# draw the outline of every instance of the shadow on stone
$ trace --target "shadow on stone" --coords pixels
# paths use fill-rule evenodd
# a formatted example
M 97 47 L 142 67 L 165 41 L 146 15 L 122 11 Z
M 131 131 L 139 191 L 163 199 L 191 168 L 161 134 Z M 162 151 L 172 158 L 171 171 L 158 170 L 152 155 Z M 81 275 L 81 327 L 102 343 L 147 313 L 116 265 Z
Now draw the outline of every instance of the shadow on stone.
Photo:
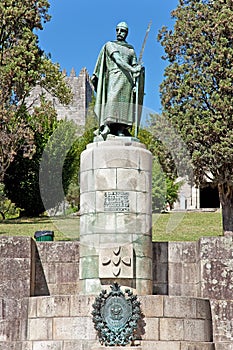
M 44 271 L 37 246 L 35 248 L 35 285 L 34 296 L 46 296 L 50 295 Z

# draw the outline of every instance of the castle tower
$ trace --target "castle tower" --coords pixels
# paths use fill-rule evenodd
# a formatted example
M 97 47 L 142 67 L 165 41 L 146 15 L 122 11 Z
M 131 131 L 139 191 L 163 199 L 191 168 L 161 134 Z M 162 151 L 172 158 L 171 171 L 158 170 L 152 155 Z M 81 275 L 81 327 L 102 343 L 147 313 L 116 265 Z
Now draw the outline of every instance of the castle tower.
M 40 105 L 40 97 L 43 93 L 45 95 L 47 100 L 52 101 L 54 107 L 57 113 L 58 120 L 64 119 L 71 120 L 75 120 L 76 124 L 81 126 L 85 125 L 85 121 L 87 113 L 88 106 L 92 98 L 93 88 L 89 75 L 86 68 L 82 68 L 82 69 L 77 77 L 76 73 L 73 67 L 68 77 L 65 70 L 63 72 L 67 85 L 69 85 L 72 91 L 73 95 L 73 100 L 69 105 L 65 105 L 61 104 L 57 97 L 53 96 L 44 89 L 37 85 L 32 91 L 27 101 L 27 106 L 32 110 L 36 106 Z

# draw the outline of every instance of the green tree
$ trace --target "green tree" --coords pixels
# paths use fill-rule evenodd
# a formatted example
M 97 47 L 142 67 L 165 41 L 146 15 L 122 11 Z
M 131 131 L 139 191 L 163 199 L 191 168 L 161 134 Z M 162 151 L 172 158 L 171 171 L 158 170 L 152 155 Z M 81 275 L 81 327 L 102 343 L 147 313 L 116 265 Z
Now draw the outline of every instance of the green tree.
M 152 211 L 155 212 L 160 212 L 164 209 L 166 202 L 166 179 L 165 174 L 162 170 L 161 166 L 158 160 L 157 160 L 155 156 L 153 160 L 152 173 Z
M 233 234 L 233 154 L 232 150 L 233 138 L 233 73 L 232 69 L 233 63 L 233 2 L 229 0 L 179 0 L 179 6 L 172 12 L 172 16 L 175 20 L 174 31 L 162 28 L 158 37 L 165 51 L 165 58 L 169 63 L 165 71 L 165 78 L 161 86 L 161 93 L 163 109 L 163 114 L 180 133 L 191 155 L 194 175 L 197 185 L 203 184 L 208 178 L 218 187 L 223 217 L 223 230 L 225 234 Z
M 80 164 L 80 160 L 81 154 L 86 148 L 87 144 L 93 142 L 94 135 L 94 131 L 98 128 L 98 122 L 95 115 L 93 110 L 94 108 L 95 100 L 94 96 L 93 96 L 88 108 L 88 111 L 86 119 L 85 127 L 81 131 L 79 136 L 74 143 L 73 147 L 76 153 L 76 157 L 75 164 L 76 170 L 73 175 L 72 180 L 70 183 L 66 197 L 71 206 L 78 209 L 80 208 L 80 185 L 79 180 Z
M 40 129 L 32 123 L 31 127 L 34 132 L 34 142 L 37 149 L 30 159 L 24 155 L 20 150 L 11 163 L 6 172 L 4 177 L 5 191 L 7 197 L 21 209 L 21 215 L 28 216 L 37 216 L 43 213 L 45 209 L 49 209 L 56 206 L 63 201 L 64 197 L 68 190 L 68 187 L 75 171 L 76 151 L 72 145 L 76 137 L 75 132 L 76 128 L 73 122 L 61 121 L 57 121 L 56 114 L 52 106 L 42 101 L 42 108 L 35 108 L 35 112 L 40 122 Z M 42 159 L 46 161 L 43 162 L 44 168 L 43 168 L 45 180 L 40 187 L 40 170 Z M 48 194 L 45 198 L 41 198 L 41 191 L 45 187 Z M 61 181 L 63 187 L 61 192 L 59 185 Z
M 64 103 L 70 102 L 71 97 L 70 90 L 66 85 L 62 74 L 57 64 L 53 64 L 51 61 L 39 47 L 36 31 L 43 29 L 43 23 L 49 21 L 50 17 L 48 14 L 49 4 L 47 0 L 26 0 L 22 1 L 8 0 L 4 0 L 0 2 L 0 20 L 1 24 L 0 33 L 0 130 L 0 180 L 2 180 L 5 172 L 19 150 L 26 156 L 30 156 L 35 152 L 34 139 L 34 134 L 29 122 L 27 110 L 25 102 L 32 88 L 38 84 L 45 88 Z M 33 121 L 36 122 L 36 114 Z
M 178 198 L 179 184 L 175 182 L 177 175 L 176 168 L 173 160 L 171 155 L 162 141 L 158 139 L 159 134 L 158 132 L 158 126 L 155 121 L 160 120 L 160 116 L 156 115 L 151 115 L 148 121 L 148 128 L 142 128 L 139 130 L 138 137 L 142 143 L 146 145 L 148 150 L 152 153 L 153 157 L 152 172 L 152 211 L 160 211 L 165 208 L 166 203 L 170 203 L 169 204 L 172 209 L 174 203 Z

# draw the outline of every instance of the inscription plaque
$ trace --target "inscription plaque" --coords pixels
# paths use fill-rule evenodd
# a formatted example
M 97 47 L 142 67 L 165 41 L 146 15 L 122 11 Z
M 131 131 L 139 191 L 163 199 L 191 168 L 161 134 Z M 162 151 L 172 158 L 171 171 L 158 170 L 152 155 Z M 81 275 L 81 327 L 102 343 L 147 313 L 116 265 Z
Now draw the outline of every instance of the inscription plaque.
M 108 192 L 105 192 L 104 201 L 104 211 L 117 212 L 129 212 L 129 192 L 121 192 L 112 191 Z

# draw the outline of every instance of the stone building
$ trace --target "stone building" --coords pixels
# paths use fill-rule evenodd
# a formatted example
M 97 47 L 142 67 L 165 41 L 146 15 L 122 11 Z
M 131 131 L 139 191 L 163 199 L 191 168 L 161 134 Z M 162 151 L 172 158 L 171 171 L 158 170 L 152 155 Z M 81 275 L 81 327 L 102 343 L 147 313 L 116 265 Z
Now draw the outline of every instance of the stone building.
M 90 77 L 85 67 L 82 69 L 77 77 L 75 70 L 72 69 L 69 76 L 67 76 L 65 71 L 62 73 L 65 75 L 65 79 L 67 83 L 71 88 L 73 94 L 73 98 L 72 102 L 68 105 L 64 105 L 60 103 L 58 99 L 54 97 L 44 89 L 39 86 L 35 87 L 32 91 L 29 98 L 27 100 L 27 104 L 29 109 L 40 104 L 40 97 L 43 93 L 48 100 L 52 101 L 54 107 L 57 113 L 58 120 L 67 118 L 67 120 L 74 120 L 77 124 L 81 126 L 85 125 L 85 120 L 87 112 L 88 106 L 92 98 L 93 91 L 93 87 L 91 83 Z

